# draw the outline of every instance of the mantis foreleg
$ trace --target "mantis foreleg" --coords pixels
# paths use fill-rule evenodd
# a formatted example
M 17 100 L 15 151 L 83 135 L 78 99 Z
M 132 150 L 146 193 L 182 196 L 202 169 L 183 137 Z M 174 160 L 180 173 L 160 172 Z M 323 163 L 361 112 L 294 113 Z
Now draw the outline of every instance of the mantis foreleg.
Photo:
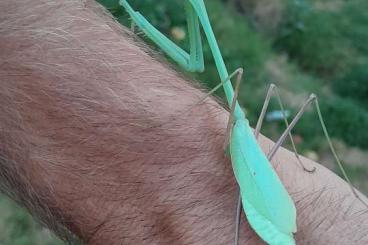
M 119 2 L 128 12 L 132 19 L 132 26 L 136 25 L 154 42 L 164 51 L 175 61 L 185 69 L 192 72 L 196 71 L 201 72 L 204 70 L 204 65 L 203 54 L 199 24 L 198 18 L 195 11 L 190 3 L 186 2 L 186 7 L 188 23 L 188 27 L 190 46 L 190 54 L 189 54 L 169 39 L 148 22 L 145 17 L 138 12 L 133 10 L 132 8 L 126 0 L 120 0 Z

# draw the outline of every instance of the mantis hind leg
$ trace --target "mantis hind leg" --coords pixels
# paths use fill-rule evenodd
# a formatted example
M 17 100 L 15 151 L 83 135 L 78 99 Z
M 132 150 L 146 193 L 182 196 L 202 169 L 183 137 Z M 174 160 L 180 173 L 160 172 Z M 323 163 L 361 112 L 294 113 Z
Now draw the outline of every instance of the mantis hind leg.
M 189 37 L 190 45 L 190 54 L 189 54 L 169 39 L 153 26 L 147 20 L 143 15 L 133 9 L 127 1 L 128 0 L 120 0 L 119 4 L 124 7 L 132 19 L 132 29 L 136 25 L 171 58 L 185 69 L 192 72 L 197 71 L 202 72 L 204 69 L 204 63 L 203 54 L 200 31 L 198 18 L 192 6 L 188 3 L 185 4 L 187 14 L 188 26 Z
M 362 204 L 368 208 L 368 204 L 360 197 L 358 193 L 354 188 L 351 181 L 348 176 L 341 162 L 333 145 L 325 124 L 320 108 L 317 96 L 315 94 L 311 94 L 309 98 L 308 98 L 290 124 L 268 154 L 268 159 L 272 159 L 285 140 L 287 136 L 295 126 L 301 118 L 307 109 L 308 106 L 314 103 L 321 126 L 328 143 L 330 149 L 336 162 L 337 162 L 339 168 L 345 179 L 348 183 L 351 190 L 354 195 Z
M 288 122 L 285 110 L 278 88 L 275 84 L 271 84 L 268 90 L 262 110 L 260 115 L 258 119 L 257 125 L 255 131 L 255 137 L 258 138 L 264 119 L 272 96 L 276 96 L 279 107 L 280 107 L 284 123 L 288 129 L 289 125 L 289 122 Z M 315 167 L 311 169 L 307 168 L 304 164 L 300 158 L 294 141 L 291 132 L 287 133 L 291 142 L 294 154 L 299 164 L 303 169 L 305 171 L 311 173 L 315 172 Z

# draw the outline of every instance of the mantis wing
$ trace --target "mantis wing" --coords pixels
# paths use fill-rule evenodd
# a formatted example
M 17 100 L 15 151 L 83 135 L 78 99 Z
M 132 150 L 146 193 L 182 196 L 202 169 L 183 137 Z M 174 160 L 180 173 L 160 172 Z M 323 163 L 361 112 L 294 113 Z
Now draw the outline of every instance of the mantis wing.
M 233 167 L 235 175 L 240 187 L 243 206 L 248 220 L 252 227 L 260 237 L 270 244 L 276 245 L 282 245 L 295 244 L 292 233 L 296 232 L 296 210 L 293 202 L 291 198 L 266 157 L 260 148 L 249 126 L 248 119 L 236 120 L 233 130 L 230 146 Z

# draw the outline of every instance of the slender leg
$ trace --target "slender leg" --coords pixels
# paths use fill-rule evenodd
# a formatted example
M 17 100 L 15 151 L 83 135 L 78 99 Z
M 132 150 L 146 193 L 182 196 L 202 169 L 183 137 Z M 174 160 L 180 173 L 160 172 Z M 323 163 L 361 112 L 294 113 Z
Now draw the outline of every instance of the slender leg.
M 234 114 L 236 103 L 238 96 L 240 87 L 241 79 L 242 81 L 243 72 L 244 72 L 242 68 L 238 68 L 223 81 L 220 83 L 203 97 L 199 102 L 194 105 L 196 105 L 203 102 L 203 101 L 224 85 L 226 83 L 231 80 L 235 75 L 236 77 L 236 82 L 233 100 L 232 101 L 230 109 L 230 114 L 225 135 L 224 149 L 226 152 L 226 149 L 229 144 L 229 143 L 231 136 L 231 132 L 234 121 Z
M 326 127 L 320 108 L 317 96 L 315 100 L 315 105 L 318 116 L 319 119 L 324 133 L 329 145 L 331 151 L 345 179 L 348 183 L 352 191 L 352 192 L 357 199 L 368 208 L 368 203 L 362 200 L 352 184 L 351 181 L 347 175 L 347 174 L 339 158 L 333 145 Z
M 234 245 L 238 245 L 239 243 L 239 233 L 241 221 L 241 217 L 242 205 L 240 191 L 239 189 L 239 194 L 238 199 L 236 211 L 235 222 L 235 230 Z
M 187 16 L 188 20 L 188 26 L 190 45 L 190 55 L 170 40 L 153 26 L 138 12 L 133 10 L 129 3 L 125 0 L 120 0 L 119 2 L 127 11 L 132 19 L 133 23 L 139 27 L 146 35 L 170 56 L 174 60 L 178 63 L 185 69 L 189 71 L 203 71 L 204 69 L 203 53 L 201 39 L 199 24 L 198 18 L 191 4 L 186 3 Z
M 234 96 L 232 101 L 230 110 L 230 114 L 225 135 L 224 149 L 226 152 L 227 147 L 228 147 L 231 136 L 231 134 L 234 122 L 234 116 L 235 108 L 239 92 L 241 80 L 242 80 L 243 72 L 243 68 L 242 70 L 241 68 L 236 71 L 237 73 L 236 83 L 235 87 Z
M 202 103 L 210 96 L 220 88 L 227 82 L 231 80 L 233 77 L 237 76 L 236 86 L 237 86 L 236 94 L 236 98 L 237 98 L 237 94 L 239 90 L 239 84 L 240 84 L 243 73 L 243 69 L 242 68 L 238 68 L 223 81 L 221 82 L 215 87 L 200 99 L 199 100 L 199 101 L 188 107 L 184 110 L 182 110 L 179 116 L 177 115 L 176 115 L 169 120 L 167 120 L 171 122 L 176 120 L 180 118 L 180 115 L 186 115 L 184 114 L 197 106 Z M 230 109 L 231 113 L 230 114 L 231 118 L 234 116 L 232 115 L 234 111 L 233 106 L 235 109 L 235 102 L 233 102 L 231 108 Z M 161 123 L 157 125 L 155 125 L 150 127 L 150 129 L 158 127 L 163 125 L 165 123 Z M 227 135 L 230 133 L 226 133 L 225 135 L 226 137 L 224 138 L 231 138 Z M 230 124 L 228 123 L 227 128 L 227 132 L 230 130 L 228 129 Z M 229 143 L 227 142 L 228 143 L 224 145 L 226 145 Z M 236 101 L 236 100 L 237 99 L 233 100 Z
M 287 136 L 291 131 L 302 116 L 306 110 L 308 106 L 314 102 L 315 106 L 318 116 L 320 122 L 325 136 L 328 142 L 329 147 L 339 168 L 352 191 L 355 197 L 364 205 L 368 208 L 368 203 L 362 200 L 359 195 L 352 185 L 351 181 L 347 175 L 345 170 L 339 158 L 333 145 L 328 132 L 324 121 L 322 115 L 318 101 L 316 95 L 311 94 L 308 100 L 304 103 L 302 107 L 288 127 L 276 143 L 268 154 L 268 158 L 271 160 L 284 141 Z
M 255 131 L 255 137 L 258 138 L 264 119 L 270 100 L 273 95 L 276 95 L 278 103 L 281 109 L 283 115 L 283 119 L 286 126 L 286 127 L 290 126 L 286 116 L 284 107 L 280 94 L 276 85 L 275 84 L 271 84 L 268 90 L 264 104 L 260 115 L 257 124 Z M 315 168 L 309 169 L 303 163 L 300 158 L 294 141 L 291 132 L 289 132 L 288 136 L 289 136 L 292 146 L 294 154 L 298 162 L 303 169 L 303 170 L 307 172 L 312 173 L 315 171 Z
M 243 75 L 243 68 L 238 68 L 232 73 L 223 81 L 222 81 L 211 90 L 205 95 L 197 102 L 191 106 L 187 109 L 184 111 L 188 111 L 190 110 L 196 106 L 202 103 L 209 97 L 214 93 L 226 83 L 232 79 L 233 77 L 237 76 L 236 80 L 236 84 L 237 88 L 235 89 L 235 93 L 232 105 L 231 104 L 230 112 L 232 112 L 234 111 L 233 106 L 234 108 L 236 103 L 235 103 L 238 96 L 239 89 L 241 80 Z M 233 117 L 232 113 L 230 113 L 230 117 L 232 117 Z M 228 122 L 228 126 L 227 129 L 229 127 L 229 123 Z M 230 118 L 229 117 L 229 122 L 230 120 Z
M 300 119 L 306 110 L 309 105 L 314 101 L 316 100 L 316 96 L 313 94 L 311 94 L 307 101 L 303 104 L 301 108 L 293 120 L 275 144 L 271 150 L 268 154 L 268 159 L 272 160 L 276 152 L 281 146 L 291 131 L 295 126 L 296 124 Z
M 265 116 L 269 105 L 270 100 L 276 86 L 273 84 L 271 84 L 267 92 L 267 93 L 262 109 L 260 116 L 259 116 L 255 130 L 255 137 L 258 138 L 260 132 L 264 119 Z M 284 115 L 283 115 L 284 117 L 286 116 Z M 284 113 L 284 110 L 283 111 Z

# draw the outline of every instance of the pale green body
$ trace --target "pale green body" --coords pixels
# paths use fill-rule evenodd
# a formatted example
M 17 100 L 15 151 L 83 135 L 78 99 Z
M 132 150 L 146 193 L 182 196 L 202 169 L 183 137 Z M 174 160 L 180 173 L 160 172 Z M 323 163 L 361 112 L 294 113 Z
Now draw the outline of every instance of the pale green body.
M 296 231 L 296 213 L 294 204 L 272 167 L 265 155 L 258 145 L 247 119 L 237 119 L 236 118 L 230 143 L 230 150 L 232 163 L 235 175 L 240 188 L 241 196 L 244 209 L 248 220 L 251 226 L 260 236 L 264 240 L 273 245 L 295 244 L 292 233 Z
M 244 114 L 237 102 L 234 111 L 234 125 L 232 131 L 230 142 L 230 151 L 233 169 L 240 189 L 243 207 L 250 225 L 263 240 L 272 245 L 290 245 L 295 244 L 292 233 L 296 232 L 296 210 L 293 202 L 262 150 L 261 150 Z M 125 7 L 132 19 L 143 31 L 150 38 L 163 49 L 166 53 L 183 67 L 190 71 L 203 71 L 203 56 L 199 24 L 201 24 L 205 33 L 215 60 L 216 64 L 221 80 L 225 81 L 229 76 L 210 24 L 203 0 L 189 0 L 186 3 L 188 17 L 189 35 L 191 46 L 191 50 L 190 55 L 168 39 L 151 25 L 142 15 L 132 9 L 126 0 L 120 0 L 120 4 Z M 234 95 L 233 88 L 230 81 L 224 83 L 224 88 L 227 99 L 229 105 L 231 105 Z

